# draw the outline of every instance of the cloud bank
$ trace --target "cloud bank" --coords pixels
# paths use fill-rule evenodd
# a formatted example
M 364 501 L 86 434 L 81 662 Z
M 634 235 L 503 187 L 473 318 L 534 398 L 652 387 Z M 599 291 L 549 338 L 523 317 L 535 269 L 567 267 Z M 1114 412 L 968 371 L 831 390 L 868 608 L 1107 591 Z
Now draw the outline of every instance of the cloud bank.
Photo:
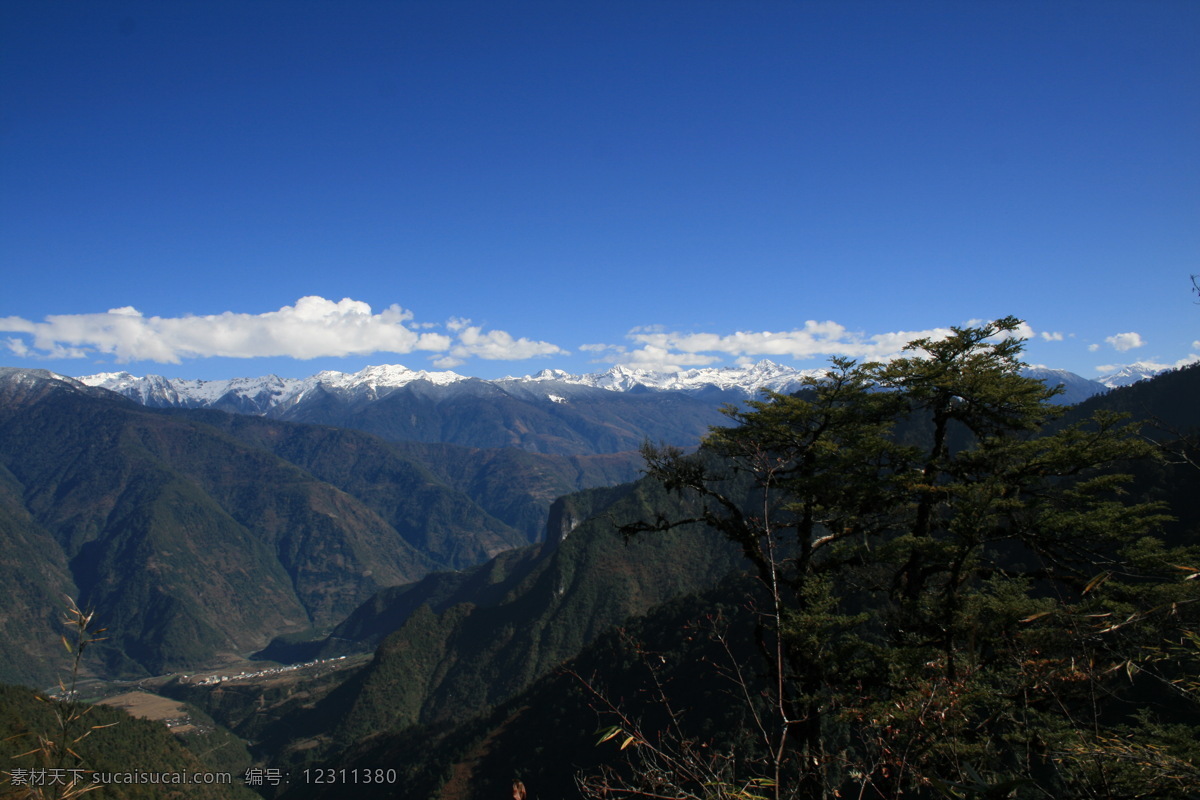
M 488 360 L 517 360 L 552 355 L 564 355 L 568 352 L 548 342 L 534 341 L 524 338 L 515 339 L 505 331 L 499 330 L 483 331 L 481 326 L 470 325 L 470 320 L 454 319 L 446 326 L 456 334 L 456 340 L 449 350 L 449 354 L 436 360 L 435 365 L 442 368 L 448 368 L 464 363 L 468 358 L 476 357 Z
M 944 327 L 870 334 L 850 330 L 837 322 L 808 320 L 802 327 L 786 331 L 741 331 L 730 334 L 670 332 L 655 326 L 635 328 L 625 336 L 634 345 L 585 344 L 579 350 L 595 354 L 595 363 L 610 363 L 648 371 L 671 372 L 712 364 L 732 357 L 741 365 L 761 358 L 826 359 L 833 357 L 845 357 L 863 361 L 886 361 L 899 355 L 910 341 L 925 338 L 936 340 L 951 336 L 952 328 Z M 1013 335 L 1028 339 L 1038 336 L 1047 341 L 1062 341 L 1066 337 L 1060 332 L 1037 333 L 1024 321 Z M 986 324 L 985 320 L 967 320 L 966 327 Z
M 640 328 L 630 331 L 627 337 L 635 346 L 595 344 L 584 345 L 581 349 L 597 354 L 596 361 L 655 371 L 674 371 L 711 364 L 732 356 L 744 362 L 755 357 L 788 357 L 794 359 L 827 358 L 837 356 L 866 360 L 885 360 L 898 354 L 908 342 L 922 338 L 939 339 L 951 335 L 951 328 L 939 328 L 871 334 L 851 331 L 837 322 L 808 320 L 803 327 L 787 331 L 741 331 L 730 334 L 668 332 L 652 328 Z
M 215 315 L 170 317 L 147 316 L 132 307 L 115 308 L 103 313 L 46 316 L 42 323 L 15 317 L 0 318 L 0 332 L 18 334 L 5 339 L 3 344 L 17 356 L 71 358 L 110 355 L 119 362 L 146 361 L 177 364 L 186 358 L 221 357 L 246 358 L 283 356 L 299 359 L 364 355 L 377 352 L 403 354 L 424 351 L 461 362 L 470 357 L 517 360 L 566 352 L 551 343 L 513 337 L 502 330 L 486 331 L 455 318 L 446 325 L 449 334 L 415 330 L 429 327 L 428 323 L 412 324 L 412 313 L 394 304 L 376 314 L 367 303 L 347 298 L 337 302 L 309 295 L 277 310 L 258 314 L 227 312 Z

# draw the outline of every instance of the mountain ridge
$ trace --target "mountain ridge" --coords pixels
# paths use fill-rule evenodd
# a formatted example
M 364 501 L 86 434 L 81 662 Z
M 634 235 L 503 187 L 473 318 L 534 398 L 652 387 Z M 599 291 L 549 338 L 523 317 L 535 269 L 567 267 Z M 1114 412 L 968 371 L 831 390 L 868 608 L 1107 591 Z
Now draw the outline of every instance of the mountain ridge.
M 804 379 L 823 376 L 825 368 L 799 369 L 764 360 L 738 367 L 705 367 L 673 372 L 657 372 L 618 365 L 597 373 L 573 374 L 560 369 L 544 369 L 532 375 L 487 379 L 469 377 L 450 371 L 413 370 L 398 364 L 373 365 L 353 374 L 327 370 L 304 378 L 282 378 L 275 375 L 210 381 L 149 375 L 139 377 L 126 372 L 99 373 L 72 379 L 89 386 L 108 389 L 152 407 L 209 407 L 234 406 L 243 413 L 265 413 L 273 408 L 294 406 L 311 397 L 314 392 L 325 391 L 344 399 L 370 402 L 382 398 L 400 388 L 419 381 L 443 388 L 465 383 L 488 384 L 510 391 L 523 389 L 563 403 L 567 399 L 553 392 L 556 385 L 585 387 L 615 392 L 644 390 L 695 393 L 714 391 L 734 392 L 750 398 L 764 390 L 788 393 L 800 388 Z M 1111 373 L 1092 380 L 1069 371 L 1040 366 L 1030 366 L 1025 372 L 1045 380 L 1059 380 L 1077 393 L 1095 394 L 1164 372 L 1148 364 L 1125 365 Z

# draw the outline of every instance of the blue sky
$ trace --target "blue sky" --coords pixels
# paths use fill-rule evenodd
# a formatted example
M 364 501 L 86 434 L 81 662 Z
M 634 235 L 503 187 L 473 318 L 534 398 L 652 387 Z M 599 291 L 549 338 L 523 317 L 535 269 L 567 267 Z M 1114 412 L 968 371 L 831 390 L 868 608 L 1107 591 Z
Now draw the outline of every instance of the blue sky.
M 617 364 L 665 368 L 732 364 L 765 358 L 800 367 L 818 367 L 832 355 L 884 358 L 909 336 L 1011 314 L 1029 321 L 1028 360 L 1093 376 L 1104 366 L 1141 360 L 1173 365 L 1200 355 L 1200 310 L 1188 276 L 1200 272 L 1200 4 L 1193 2 L 620 2 L 120 2 L 89 2 L 0 3 L 0 363 L 79 375 L 116 370 L 210 379 L 273 373 L 294 377 L 387 362 L 491 378 L 555 367 L 586 373 Z

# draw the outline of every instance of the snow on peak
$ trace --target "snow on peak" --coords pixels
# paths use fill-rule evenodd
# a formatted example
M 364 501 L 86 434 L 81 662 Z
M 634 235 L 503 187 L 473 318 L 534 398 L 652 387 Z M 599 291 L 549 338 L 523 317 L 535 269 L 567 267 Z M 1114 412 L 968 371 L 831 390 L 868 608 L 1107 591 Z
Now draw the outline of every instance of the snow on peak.
M 79 379 L 59 374 L 48 370 L 12 367 L 0 367 L 0 382 L 13 386 L 32 387 L 48 382 L 61 383 L 77 388 L 88 385 L 82 383 Z
M 540 371 L 534 375 L 523 378 L 509 377 L 504 380 L 525 381 L 550 381 L 548 380 L 571 382 L 572 379 L 576 377 L 564 370 L 548 368 Z
M 1110 388 L 1116 388 L 1131 385 L 1145 379 L 1151 378 L 1169 369 L 1163 365 L 1150 362 L 1139 362 L 1121 366 L 1098 377 L 1096 381 Z
M 430 372 L 423 370 L 412 370 L 402 365 L 376 365 L 367 367 L 356 373 L 346 373 L 334 371 L 322 371 L 304 381 L 310 384 L 320 384 L 330 388 L 353 390 L 360 387 L 379 388 L 396 388 L 418 380 L 424 380 L 439 385 L 445 385 L 467 379 L 466 377 L 450 371 Z
M 171 380 L 159 375 L 149 375 L 142 377 L 136 377 L 125 371 L 119 372 L 101 373 L 78 378 L 79 382 L 91 387 L 101 388 L 121 394 L 136 400 L 144 405 L 158 406 L 167 405 L 171 406 L 186 404 L 184 396 Z
M 736 367 L 698 368 L 677 372 L 658 372 L 616 365 L 602 372 L 574 375 L 559 369 L 545 369 L 532 376 L 504 379 L 519 382 L 539 382 L 552 381 L 581 385 L 613 391 L 628 391 L 638 387 L 661 390 L 695 391 L 710 388 L 737 391 L 747 394 L 754 394 L 763 389 L 778 391 L 796 390 L 805 377 L 824 375 L 825 369 L 801 370 L 780 365 L 768 360 L 762 360 L 756 363 Z
M 417 380 L 424 380 L 439 385 L 446 385 L 467 379 L 467 377 L 450 371 L 431 372 L 423 370 L 413 370 L 401 365 L 378 365 L 367 367 L 357 373 L 347 377 L 351 384 L 369 383 L 376 386 L 389 387 L 398 387 Z
M 84 376 L 77 379 L 80 382 L 93 387 L 97 387 L 108 388 L 115 385 L 128 385 L 137 380 L 139 380 L 127 372 L 120 372 L 100 373 L 88 376 Z
M 715 367 L 697 368 L 666 376 L 661 388 L 676 389 L 696 389 L 711 385 L 722 389 L 739 391 L 749 394 L 765 389 L 781 392 L 792 391 L 799 389 L 805 378 L 824 376 L 826 368 L 803 370 L 782 366 L 768 360 L 762 361 L 738 367 Z
M 469 378 L 450 371 L 430 372 L 423 370 L 412 370 L 402 365 L 385 365 L 368 366 L 356 373 L 346 373 L 334 371 L 323 371 L 300 382 L 301 388 L 282 401 L 295 402 L 318 387 L 338 393 L 376 399 L 415 381 L 427 381 L 436 385 L 445 386 Z

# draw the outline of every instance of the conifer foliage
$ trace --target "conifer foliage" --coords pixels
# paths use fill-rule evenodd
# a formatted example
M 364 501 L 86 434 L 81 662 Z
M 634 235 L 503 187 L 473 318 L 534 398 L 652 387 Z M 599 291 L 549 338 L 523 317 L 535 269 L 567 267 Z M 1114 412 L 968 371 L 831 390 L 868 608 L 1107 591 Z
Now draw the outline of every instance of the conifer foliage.
M 1156 507 L 1123 497 L 1122 465 L 1151 456 L 1149 448 L 1116 416 L 1102 414 L 1065 426 L 1045 384 L 1021 375 L 1019 320 L 1011 317 L 909 344 L 905 356 L 884 364 L 835 360 L 827 374 L 794 396 L 773 395 L 728 413 L 734 425 L 712 430 L 699 454 L 646 446 L 647 474 L 690 499 L 694 514 L 626 525 L 626 535 L 645 535 L 702 520 L 739 546 L 761 587 L 756 603 L 758 662 L 741 686 L 753 731 L 729 746 L 720 779 L 699 783 L 684 771 L 638 769 L 638 749 L 671 754 L 672 741 L 638 730 L 611 737 L 626 743 L 631 766 L 581 781 L 590 796 L 755 797 L 1185 797 L 1200 791 L 1196 671 L 1200 646 L 1200 561 L 1195 548 L 1168 548 L 1154 533 L 1163 519 Z

